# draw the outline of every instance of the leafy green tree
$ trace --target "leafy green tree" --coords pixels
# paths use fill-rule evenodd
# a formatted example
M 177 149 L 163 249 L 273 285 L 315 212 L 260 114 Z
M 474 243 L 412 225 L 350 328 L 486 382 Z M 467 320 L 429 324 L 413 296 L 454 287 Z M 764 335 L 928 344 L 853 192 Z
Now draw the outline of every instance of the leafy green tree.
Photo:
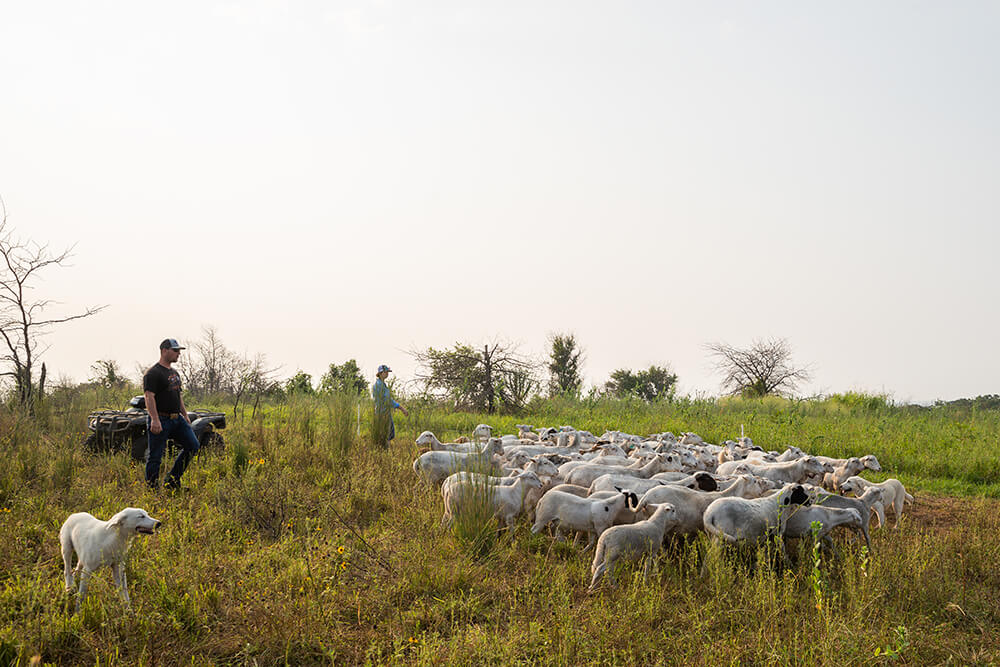
M 677 376 L 667 367 L 652 365 L 646 370 L 633 371 L 628 369 L 618 369 L 613 371 L 609 379 L 605 384 L 605 393 L 620 398 L 635 396 L 650 402 L 657 400 L 673 398 L 676 388 Z
M 285 392 L 289 395 L 301 394 L 304 395 L 314 395 L 315 391 L 312 384 L 312 379 L 311 375 L 302 371 L 298 371 L 295 375 L 288 379 L 285 384 Z
M 584 354 L 573 334 L 555 334 L 550 337 L 551 351 L 548 365 L 549 377 L 548 390 L 550 396 L 565 395 L 579 398 L 583 383 L 581 375 L 581 370 Z
M 351 359 L 340 365 L 331 363 L 327 372 L 322 375 L 320 379 L 319 392 L 324 394 L 341 393 L 353 393 L 360 394 L 367 393 L 369 386 L 355 359 Z
M 91 376 L 89 381 L 100 385 L 106 388 L 119 388 L 124 387 L 129 381 L 123 374 L 116 360 L 97 360 L 91 367 Z
M 440 350 L 429 348 L 425 351 L 411 353 L 418 363 L 417 380 L 422 384 L 426 393 L 451 400 L 457 408 L 493 413 L 499 409 L 514 410 L 523 408 L 532 394 L 538 389 L 539 384 L 536 378 L 537 364 L 520 355 L 514 346 L 501 343 L 486 344 L 480 350 L 467 344 L 456 343 L 453 348 Z

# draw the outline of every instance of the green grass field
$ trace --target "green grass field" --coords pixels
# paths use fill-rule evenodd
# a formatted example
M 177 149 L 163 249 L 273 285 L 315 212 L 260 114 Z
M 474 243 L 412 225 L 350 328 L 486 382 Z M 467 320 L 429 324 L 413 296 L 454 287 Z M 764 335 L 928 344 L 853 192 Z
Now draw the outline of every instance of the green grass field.
M 1000 412 L 895 407 L 876 397 L 847 396 L 818 401 L 678 401 L 674 403 L 538 401 L 529 414 L 500 417 L 451 412 L 414 402 L 409 419 L 397 417 L 397 441 L 388 452 L 371 447 L 369 406 L 362 409 L 359 437 L 356 405 L 350 398 L 303 399 L 266 407 L 255 417 L 231 418 L 224 450 L 204 451 L 183 476 L 188 491 L 175 495 L 145 489 L 141 467 L 121 455 L 95 455 L 81 450 L 86 413 L 97 404 L 120 405 L 124 396 L 85 394 L 42 406 L 33 419 L 0 408 L 0 442 L 6 459 L 0 467 L 0 664 L 26 664 L 38 654 L 44 663 L 102 665 L 203 664 L 878 664 L 991 664 L 1000 657 Z M 888 476 L 898 477 L 918 499 L 897 530 L 876 530 L 871 555 L 840 535 L 840 558 L 814 558 L 810 543 L 794 549 L 795 567 L 784 571 L 756 568 L 701 541 L 668 544 L 647 583 L 638 569 L 622 572 L 617 588 L 588 596 L 591 553 L 529 533 L 523 520 L 512 534 L 489 533 L 478 546 L 441 527 L 441 495 L 413 475 L 414 437 L 427 428 L 443 439 L 469 433 L 481 421 L 504 433 L 525 421 L 539 426 L 568 424 L 597 433 L 612 428 L 634 433 L 695 431 L 712 443 L 739 436 L 740 428 L 766 449 L 792 445 L 827 456 L 877 454 Z M 69 513 L 86 510 L 104 519 L 126 506 L 143 507 L 165 524 L 156 536 L 134 538 L 127 569 L 134 614 L 125 613 L 106 569 L 94 575 L 83 611 L 75 615 L 64 589 L 57 530 Z M 214 407 L 189 398 L 190 407 Z

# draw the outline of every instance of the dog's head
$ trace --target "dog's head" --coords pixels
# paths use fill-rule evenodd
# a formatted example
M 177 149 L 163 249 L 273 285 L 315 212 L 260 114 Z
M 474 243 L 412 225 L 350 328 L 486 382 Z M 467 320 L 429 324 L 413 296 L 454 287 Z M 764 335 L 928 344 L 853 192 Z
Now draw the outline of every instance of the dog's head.
M 125 508 L 113 516 L 108 523 L 108 528 L 115 528 L 122 531 L 127 536 L 138 533 L 153 534 L 163 523 L 151 517 L 144 509 L 138 508 Z

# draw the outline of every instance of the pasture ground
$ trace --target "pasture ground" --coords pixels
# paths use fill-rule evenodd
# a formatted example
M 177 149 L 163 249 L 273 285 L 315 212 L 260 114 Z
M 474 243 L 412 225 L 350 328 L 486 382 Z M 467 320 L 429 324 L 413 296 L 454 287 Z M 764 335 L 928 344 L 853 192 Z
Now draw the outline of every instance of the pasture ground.
M 535 404 L 530 415 L 487 418 L 415 404 L 410 418 L 397 420 L 398 438 L 390 452 L 371 447 L 365 413 L 358 436 L 355 403 L 344 398 L 299 400 L 269 406 L 255 417 L 232 419 L 223 451 L 206 451 L 193 462 L 183 480 L 188 491 L 173 495 L 144 489 L 141 468 L 124 457 L 88 454 L 80 449 L 85 413 L 97 404 L 120 405 L 119 397 L 82 396 L 45 406 L 34 419 L 0 409 L 0 441 L 6 458 L 0 469 L 0 664 L 25 664 L 37 654 L 44 663 L 120 665 L 478 664 L 996 664 L 1000 659 L 1000 460 L 1000 415 L 985 412 L 913 411 L 876 402 L 703 401 L 647 406 L 628 402 Z M 741 423 L 758 444 L 775 449 L 791 443 L 818 454 L 872 454 L 917 497 L 897 530 L 875 531 L 870 555 L 845 536 L 838 536 L 838 557 L 816 556 L 807 542 L 792 549 L 796 565 L 781 572 L 720 551 L 701 540 L 669 545 L 647 583 L 633 570 L 623 572 L 615 589 L 588 596 L 590 553 L 529 533 L 523 522 L 511 535 L 490 533 L 476 546 L 440 526 L 440 494 L 413 476 L 414 438 L 425 427 L 448 439 L 486 421 L 506 433 L 521 421 L 601 430 L 614 427 L 635 433 L 692 430 L 715 442 L 738 435 Z M 68 514 L 84 509 L 104 519 L 125 506 L 140 506 L 166 523 L 157 536 L 135 538 L 127 567 L 134 614 L 125 613 L 106 570 L 94 576 L 82 613 L 71 615 L 63 586 L 57 529 Z

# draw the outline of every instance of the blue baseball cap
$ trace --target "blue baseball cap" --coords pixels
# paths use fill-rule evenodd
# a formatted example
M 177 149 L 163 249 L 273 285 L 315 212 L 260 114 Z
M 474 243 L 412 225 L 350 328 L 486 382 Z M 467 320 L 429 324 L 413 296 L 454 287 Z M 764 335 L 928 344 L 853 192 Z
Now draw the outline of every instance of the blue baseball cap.
M 378 368 L 376 374 L 379 374 L 383 372 L 391 372 L 391 370 L 388 365 L 382 364 L 378 366 Z
M 182 350 L 187 349 L 180 345 L 176 339 L 171 338 L 167 338 L 161 342 L 159 347 L 161 350 L 165 349 Z

